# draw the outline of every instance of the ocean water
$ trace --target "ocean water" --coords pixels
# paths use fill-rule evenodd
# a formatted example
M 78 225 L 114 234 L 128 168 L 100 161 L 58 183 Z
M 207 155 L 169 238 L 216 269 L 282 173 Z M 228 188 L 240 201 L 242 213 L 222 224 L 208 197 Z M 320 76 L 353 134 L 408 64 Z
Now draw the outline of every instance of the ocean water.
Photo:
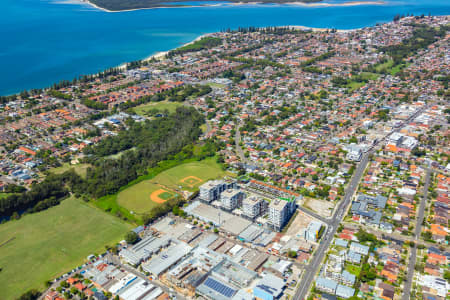
M 351 29 L 374 25 L 378 23 L 391 21 L 396 14 L 424 14 L 441 15 L 450 14 L 450 0 L 388 0 L 382 5 L 331 6 L 327 7 L 268 4 L 262 5 L 223 5 L 211 7 L 175 8 L 166 8 L 113 13 L 104 12 L 84 3 L 61 0 L 0 0 L 0 95 L 7 95 L 27 89 L 44 87 L 64 79 L 70 80 L 79 75 L 92 73 L 130 61 L 144 58 L 156 52 L 169 50 L 192 40 L 200 35 L 225 29 L 249 26 L 270 26 L 297 25 L 343 29 Z M 346 1 L 343 0 L 324 0 L 335 5 Z

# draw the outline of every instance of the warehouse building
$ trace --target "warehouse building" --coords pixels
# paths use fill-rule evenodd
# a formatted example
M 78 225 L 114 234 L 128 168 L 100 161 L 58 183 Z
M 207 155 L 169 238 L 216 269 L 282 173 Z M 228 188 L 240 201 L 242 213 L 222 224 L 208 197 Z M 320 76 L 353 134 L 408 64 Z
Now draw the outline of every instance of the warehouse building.
M 170 243 L 172 239 L 168 236 L 158 237 L 154 236 L 150 236 L 145 238 L 130 248 L 125 249 L 120 252 L 119 256 L 128 263 L 132 265 L 139 265 L 143 261 L 147 260 L 149 258 L 154 254 L 159 252 L 162 248 L 167 247 Z
M 271 274 L 266 274 L 257 284 L 253 290 L 253 294 L 255 298 L 265 300 L 271 300 L 278 299 L 282 294 L 285 285 L 285 281 Z
M 196 290 L 197 293 L 209 299 L 214 300 L 226 300 L 230 299 L 235 295 L 238 290 L 237 288 L 212 276 L 209 276 Z
M 156 257 L 153 258 L 148 262 L 142 265 L 143 270 L 152 274 L 156 276 L 160 276 L 164 272 L 181 260 L 184 256 L 188 254 L 193 248 L 185 243 L 181 242 L 171 246 L 166 250 L 162 252 Z

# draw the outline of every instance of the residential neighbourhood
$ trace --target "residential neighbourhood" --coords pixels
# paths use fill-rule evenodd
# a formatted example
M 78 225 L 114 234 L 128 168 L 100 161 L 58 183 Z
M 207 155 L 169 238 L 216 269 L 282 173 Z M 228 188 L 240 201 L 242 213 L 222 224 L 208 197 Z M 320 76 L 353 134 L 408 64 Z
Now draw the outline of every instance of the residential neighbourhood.
M 230 30 L 209 34 L 205 38 L 219 42 L 196 51 L 176 51 L 71 83 L 32 93 L 22 93 L 13 100 L 0 105 L 0 195 L 19 194 L 11 190 L 20 186 L 29 190 L 48 176 L 72 169 L 81 177 L 98 176 L 91 170 L 138 148 L 127 141 L 114 155 L 105 155 L 105 162 L 89 160 L 96 145 L 132 131 L 134 124 L 162 120 L 182 106 L 195 108 L 205 120 L 200 141 L 216 145 L 212 156 L 225 175 L 204 180 L 188 174 L 171 189 L 151 172 L 139 174 L 130 185 L 152 179 L 161 191 L 158 204 L 162 206 L 174 199 L 183 199 L 144 223 L 144 213 L 121 206 L 116 216 L 127 221 L 140 220 L 132 224 L 134 240 L 124 240 L 106 249 L 104 254 L 90 256 L 81 267 L 50 281 L 48 288 L 41 298 L 46 300 L 67 299 L 217 299 L 222 300 L 271 299 L 448 299 L 450 295 L 449 201 L 450 167 L 449 131 L 450 113 L 448 85 L 450 58 L 449 16 L 421 17 L 407 16 L 396 21 L 356 30 L 309 30 L 292 27 Z M 428 44 L 419 46 L 409 41 L 423 41 L 423 32 L 433 32 Z M 14 214 L 1 222 L 12 222 L 22 216 Z M 197 153 L 199 148 L 185 148 L 182 152 Z M 171 169 L 161 164 L 155 164 L 163 171 Z M 399 56 L 397 46 L 406 52 Z M 82 199 L 94 203 L 99 199 Z

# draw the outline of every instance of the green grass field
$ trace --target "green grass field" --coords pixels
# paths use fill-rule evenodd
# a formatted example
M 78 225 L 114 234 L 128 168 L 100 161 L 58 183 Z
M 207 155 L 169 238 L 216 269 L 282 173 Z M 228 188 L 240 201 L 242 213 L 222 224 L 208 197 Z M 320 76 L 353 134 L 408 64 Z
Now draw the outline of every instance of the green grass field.
M 193 191 L 197 190 L 199 186 L 208 180 L 225 176 L 226 174 L 221 168 L 214 158 L 208 158 L 204 160 L 192 162 L 180 165 L 176 167 L 167 170 L 159 174 L 151 181 L 173 189 L 179 189 L 180 187 L 184 190 Z M 188 178 L 191 175 L 202 180 L 198 181 L 193 178 Z M 187 179 L 183 182 L 181 181 Z
M 162 101 L 160 102 L 155 102 L 138 106 L 134 108 L 135 113 L 139 115 L 146 116 L 148 111 L 152 109 L 156 109 L 160 111 L 168 110 L 171 113 L 175 111 L 177 107 L 179 107 L 183 105 L 183 103 L 177 102 Z
M 171 191 L 178 190 L 184 190 L 193 191 L 197 190 L 199 186 L 208 180 L 222 177 L 226 175 L 214 158 L 208 158 L 201 161 L 195 161 L 182 164 L 166 170 L 160 173 L 153 178 L 149 180 L 142 181 L 123 190 L 117 196 L 117 204 L 127 209 L 136 213 L 146 213 L 159 204 L 149 199 L 151 193 L 157 190 L 165 187 Z M 190 175 L 194 177 L 189 178 Z
M 222 89 L 226 87 L 226 85 L 225 84 L 213 83 L 211 82 L 206 84 L 208 85 L 212 88 L 220 88 Z
M 206 124 L 202 124 L 200 127 L 200 129 L 201 129 L 203 133 L 207 131 L 207 125 Z
M 351 89 L 349 90 L 352 91 L 353 91 L 365 85 L 367 83 L 363 82 L 351 81 L 347 84 L 347 88 Z M 362 78 L 370 80 L 376 80 L 379 76 L 378 74 L 366 72 L 363 72 L 359 74 Z
M 345 268 L 347 271 L 355 275 L 355 276 L 359 276 L 361 269 L 361 267 L 349 264 L 347 264 Z
M 385 70 L 392 75 L 395 75 L 402 70 L 410 65 L 410 63 L 405 64 L 401 64 L 394 66 L 394 61 L 391 59 L 384 63 L 376 66 L 376 71 L 379 72 Z
M 64 172 L 69 170 L 72 169 L 79 175 L 84 178 L 86 177 L 88 167 L 91 165 L 87 164 L 81 164 L 72 165 L 69 163 L 64 163 L 61 167 L 55 168 L 48 170 L 52 173 L 57 174 L 65 173 Z
M 57 206 L 36 214 L 27 215 L 16 221 L 11 221 L 0 225 L 0 266 L 0 298 L 4 300 L 16 298 L 25 291 L 32 288 L 44 289 L 44 281 L 52 279 L 83 263 L 89 254 L 98 253 L 103 253 L 106 245 L 112 245 L 121 240 L 127 231 L 131 229 L 131 225 L 124 223 L 117 218 L 87 204 L 78 199 L 69 198 Z M 3 245 L 7 240 L 11 240 Z
M 0 193 L 0 199 L 8 197 L 10 195 L 12 195 L 12 193 Z
M 175 197 L 176 195 L 176 193 L 168 192 L 164 192 L 158 195 L 158 196 L 163 199 L 166 200 L 168 200 Z
M 133 212 L 138 214 L 142 214 L 161 204 L 158 204 L 150 199 L 150 194 L 162 188 L 154 183 L 151 179 L 146 181 L 143 181 L 126 189 L 118 194 L 117 199 L 117 203 L 121 206 Z

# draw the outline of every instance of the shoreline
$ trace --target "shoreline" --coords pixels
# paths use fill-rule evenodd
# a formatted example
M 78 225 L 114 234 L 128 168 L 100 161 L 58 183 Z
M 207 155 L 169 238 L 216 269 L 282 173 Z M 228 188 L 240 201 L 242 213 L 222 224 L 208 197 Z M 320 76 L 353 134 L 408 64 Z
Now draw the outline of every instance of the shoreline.
M 340 3 L 314 2 L 310 3 L 302 2 L 287 2 L 279 3 L 275 2 L 271 3 L 257 2 L 259 1 L 251 2 L 227 2 L 212 4 L 190 5 L 179 5 L 173 6 L 163 5 L 159 6 L 138 8 L 118 10 L 110 10 L 106 8 L 101 7 L 92 2 L 88 0 L 75 0 L 74 2 L 70 1 L 69 3 L 79 2 L 83 4 L 86 4 L 96 9 L 100 10 L 104 12 L 113 13 L 129 12 L 143 10 L 157 9 L 178 8 L 192 8 L 209 7 L 232 6 L 255 5 L 264 5 L 269 4 L 298 6 L 305 7 L 344 7 L 366 5 L 383 5 L 388 3 L 383 0 L 372 0 L 354 1 L 350 0 L 346 2 Z
M 169 50 L 163 51 L 159 51 L 155 53 L 145 57 L 142 59 L 138 59 L 141 61 L 149 61 L 153 59 L 161 60 L 171 51 L 181 48 L 194 43 L 205 37 L 212 35 L 217 32 L 211 33 L 206 33 L 199 36 L 193 40 L 189 42 L 183 44 L 175 48 Z M 288 25 L 284 26 L 275 26 L 281 28 L 285 27 L 304 31 L 323 32 L 330 30 L 333 30 L 333 28 L 323 28 L 311 27 L 300 25 Z M 355 30 L 359 29 L 334 29 L 338 32 L 349 32 Z M 126 66 L 129 62 L 125 62 L 116 67 L 125 70 Z M 260 27 L 263 28 L 265 27 Z
M 159 51 L 146 57 L 142 59 L 139 60 L 142 61 L 149 61 L 153 59 L 161 60 L 162 59 L 171 51 L 181 48 L 194 43 L 201 39 L 210 35 L 214 33 L 207 33 L 199 36 L 193 40 L 175 48 L 165 51 Z M 130 62 L 124 62 L 117 67 L 122 70 L 126 69 L 126 65 Z

